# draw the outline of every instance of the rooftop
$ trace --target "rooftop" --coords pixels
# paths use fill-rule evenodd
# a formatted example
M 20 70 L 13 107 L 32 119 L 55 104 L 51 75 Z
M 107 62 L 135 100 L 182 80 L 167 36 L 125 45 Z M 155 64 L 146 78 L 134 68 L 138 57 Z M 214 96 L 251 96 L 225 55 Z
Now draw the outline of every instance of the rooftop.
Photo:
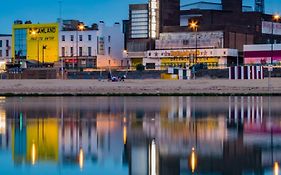
M 6 37 L 13 36 L 11 34 L 0 34 L 0 37 Z
M 190 10 L 194 9 L 207 10 L 222 10 L 222 5 L 221 3 L 217 3 L 201 1 L 199 2 L 198 2 L 187 4 L 181 6 L 181 10 Z M 243 11 L 246 12 L 253 11 L 253 8 L 250 6 L 243 6 Z

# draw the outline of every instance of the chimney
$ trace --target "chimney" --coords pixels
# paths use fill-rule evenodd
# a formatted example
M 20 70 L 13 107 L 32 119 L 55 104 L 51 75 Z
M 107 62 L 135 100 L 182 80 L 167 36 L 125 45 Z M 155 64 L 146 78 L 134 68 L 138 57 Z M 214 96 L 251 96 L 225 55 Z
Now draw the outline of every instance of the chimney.
M 242 1 L 244 0 L 222 0 L 222 9 L 226 11 L 231 11 L 235 13 L 242 13 Z

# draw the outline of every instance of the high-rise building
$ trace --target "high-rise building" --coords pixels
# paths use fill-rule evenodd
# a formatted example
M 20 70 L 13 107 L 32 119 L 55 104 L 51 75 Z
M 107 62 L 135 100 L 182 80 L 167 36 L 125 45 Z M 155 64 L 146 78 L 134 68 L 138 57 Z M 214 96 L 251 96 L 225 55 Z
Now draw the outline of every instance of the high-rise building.
M 138 38 L 136 39 L 143 38 L 148 38 L 149 36 L 149 22 L 148 9 L 148 5 L 146 4 L 134 4 L 129 6 L 129 17 L 130 21 L 129 26 L 130 24 L 130 31 L 129 29 L 130 34 L 129 38 Z

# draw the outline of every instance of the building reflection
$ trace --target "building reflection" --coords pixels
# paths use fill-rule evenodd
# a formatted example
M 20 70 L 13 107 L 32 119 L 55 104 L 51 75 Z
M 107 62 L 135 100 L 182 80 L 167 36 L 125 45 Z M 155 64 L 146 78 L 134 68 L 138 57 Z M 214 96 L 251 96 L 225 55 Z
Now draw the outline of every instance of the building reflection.
M 30 98 L 22 99 L 9 98 L 0 103 L 0 151 L 7 151 L 11 153 L 13 164 L 18 166 L 26 164 L 33 165 L 41 165 L 45 163 L 51 163 L 62 168 L 71 166 L 86 172 L 92 166 L 103 167 L 107 164 L 114 164 L 125 168 L 128 175 L 205 174 L 211 173 L 216 174 L 238 175 L 247 174 L 265 174 L 269 171 L 274 174 L 279 173 L 279 164 L 281 160 L 281 122 L 278 98 L 273 98 L 270 106 L 266 97 L 144 97 L 137 99 L 130 97 L 64 98 L 53 98 L 44 98 L 44 102 L 36 101 Z

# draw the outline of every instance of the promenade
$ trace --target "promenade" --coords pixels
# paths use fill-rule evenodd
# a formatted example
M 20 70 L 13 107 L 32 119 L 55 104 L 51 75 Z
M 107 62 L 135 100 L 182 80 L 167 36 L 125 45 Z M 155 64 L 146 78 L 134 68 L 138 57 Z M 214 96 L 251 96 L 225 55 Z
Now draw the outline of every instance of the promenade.
M 266 95 L 268 94 L 281 95 L 281 78 L 272 78 L 270 91 L 268 87 L 268 79 L 260 80 L 239 80 L 217 79 L 180 80 L 180 81 L 173 80 L 149 80 L 127 80 L 124 82 L 109 82 L 105 80 L 101 81 L 95 80 L 0 80 L 0 95 L 74 95 Z

